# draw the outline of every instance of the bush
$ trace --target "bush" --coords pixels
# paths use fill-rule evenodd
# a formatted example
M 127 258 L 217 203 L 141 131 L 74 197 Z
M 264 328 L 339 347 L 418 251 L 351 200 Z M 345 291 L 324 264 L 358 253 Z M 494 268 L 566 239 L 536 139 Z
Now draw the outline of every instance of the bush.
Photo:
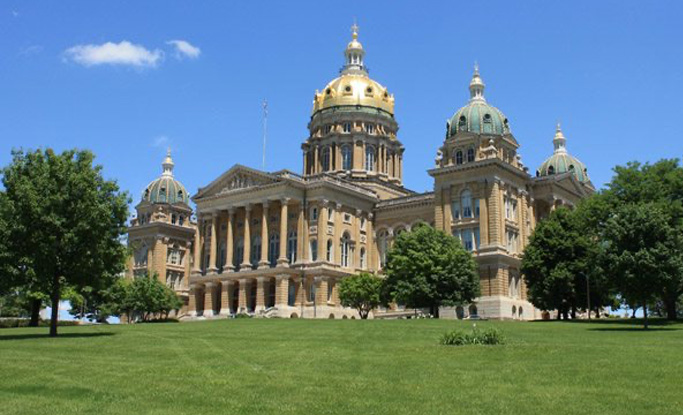
M 238 319 L 248 318 L 252 318 L 252 316 L 246 313 L 237 313 L 239 314 L 235 314 L 233 318 Z
M 501 331 L 494 327 L 486 328 L 482 330 L 478 329 L 475 324 L 470 334 L 462 330 L 454 330 L 447 332 L 441 337 L 441 345 L 457 346 L 468 345 L 493 345 L 504 344 L 505 340 Z

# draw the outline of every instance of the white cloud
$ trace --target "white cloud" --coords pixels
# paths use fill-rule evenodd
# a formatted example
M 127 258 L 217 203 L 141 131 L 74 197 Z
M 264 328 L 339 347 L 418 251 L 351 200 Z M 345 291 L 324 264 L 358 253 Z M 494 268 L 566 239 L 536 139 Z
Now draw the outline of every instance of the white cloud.
M 39 45 L 30 45 L 32 46 L 25 47 L 21 49 L 20 48 L 19 54 L 23 56 L 31 56 L 36 55 L 42 52 L 43 48 L 43 46 Z
M 175 47 L 176 53 L 176 58 L 181 59 L 184 57 L 194 59 L 198 58 L 201 53 L 201 49 L 197 47 L 184 40 L 171 40 L 166 42 L 166 43 Z
M 152 147 L 158 147 L 167 146 L 170 142 L 169 138 L 168 137 L 164 135 L 160 135 L 160 136 L 155 137 L 152 142 Z
M 119 43 L 108 42 L 100 45 L 90 44 L 73 46 L 65 51 L 65 58 L 87 67 L 106 64 L 111 65 L 126 65 L 138 67 L 155 67 L 163 57 L 163 53 L 160 49 L 148 50 L 144 46 L 133 44 L 128 41 L 122 41 Z

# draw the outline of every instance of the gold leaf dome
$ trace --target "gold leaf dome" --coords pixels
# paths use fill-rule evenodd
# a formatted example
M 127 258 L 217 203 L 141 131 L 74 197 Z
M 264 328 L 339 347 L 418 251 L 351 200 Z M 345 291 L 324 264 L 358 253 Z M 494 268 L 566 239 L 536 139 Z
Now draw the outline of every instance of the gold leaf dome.
M 394 96 L 388 92 L 387 88 L 369 77 L 367 69 L 364 64 L 363 59 L 365 53 L 361 43 L 357 40 L 358 34 L 358 28 L 355 24 L 352 28 L 353 38 L 345 50 L 346 63 L 341 72 L 340 76 L 328 83 L 322 91 L 316 91 L 314 98 L 313 114 L 325 109 L 337 107 L 367 107 L 380 110 L 393 117 L 394 111 Z

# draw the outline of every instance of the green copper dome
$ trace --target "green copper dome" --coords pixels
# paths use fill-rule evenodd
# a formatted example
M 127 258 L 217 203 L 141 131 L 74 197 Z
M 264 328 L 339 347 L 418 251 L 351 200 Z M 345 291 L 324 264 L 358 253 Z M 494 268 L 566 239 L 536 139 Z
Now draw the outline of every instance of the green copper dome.
M 501 111 L 487 103 L 483 94 L 485 85 L 482 80 L 479 74 L 478 67 L 475 65 L 475 71 L 469 87 L 471 96 L 469 103 L 456 112 L 447 123 L 447 137 L 451 137 L 461 133 L 492 134 L 505 134 L 510 132 L 507 118 Z
M 590 181 L 585 165 L 575 157 L 569 154 L 566 150 L 566 140 L 558 124 L 555 137 L 553 141 L 555 148 L 554 154 L 544 161 L 537 171 L 537 176 L 541 177 L 571 172 L 578 181 L 584 183 L 589 183 Z
M 142 200 L 154 204 L 170 204 L 183 203 L 189 205 L 189 196 L 184 186 L 177 180 L 173 176 L 173 170 L 174 164 L 170 156 L 170 149 L 167 156 L 162 164 L 163 168 L 163 172 L 161 176 L 149 184 L 144 191 L 142 196 Z

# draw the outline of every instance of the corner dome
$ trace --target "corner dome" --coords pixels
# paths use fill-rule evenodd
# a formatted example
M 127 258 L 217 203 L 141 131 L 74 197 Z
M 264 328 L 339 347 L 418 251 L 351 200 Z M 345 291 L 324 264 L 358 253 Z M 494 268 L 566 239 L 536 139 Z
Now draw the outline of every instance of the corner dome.
M 189 195 L 183 184 L 174 178 L 173 173 L 174 164 L 171 157 L 169 148 L 167 155 L 162 164 L 163 172 L 161 176 L 150 183 L 143 192 L 142 201 L 154 204 L 170 204 L 183 203 L 189 206 Z
M 579 160 L 575 157 L 569 154 L 566 150 L 566 140 L 558 123 L 553 141 L 555 147 L 554 154 L 544 161 L 537 171 L 537 176 L 543 177 L 570 172 L 580 183 L 590 183 L 590 179 L 588 175 L 586 166 Z
M 459 109 L 450 119 L 447 123 L 447 137 L 449 138 L 460 133 L 491 134 L 508 134 L 510 130 L 507 117 L 498 109 L 488 104 L 485 99 L 483 94 L 485 86 L 479 74 L 478 66 L 475 64 L 475 70 L 469 87 L 471 96 L 469 103 L 465 106 Z
M 370 78 L 363 60 L 365 53 L 361 44 L 358 40 L 358 28 L 355 24 L 352 28 L 352 40 L 344 51 L 346 62 L 341 71 L 341 75 L 327 84 L 323 90 L 315 93 L 312 113 L 314 115 L 320 111 L 333 108 L 363 111 L 383 112 L 392 117 L 394 113 L 394 96 L 388 92 L 387 88 Z

